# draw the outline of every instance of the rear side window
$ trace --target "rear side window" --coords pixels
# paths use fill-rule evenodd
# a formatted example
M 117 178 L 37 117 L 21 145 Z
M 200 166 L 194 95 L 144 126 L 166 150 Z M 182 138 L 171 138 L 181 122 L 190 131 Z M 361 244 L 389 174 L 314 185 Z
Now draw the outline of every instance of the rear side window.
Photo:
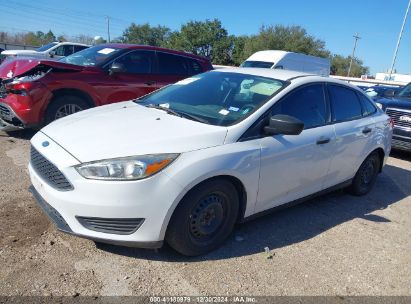
M 272 115 L 283 114 L 295 117 L 304 122 L 304 128 L 307 129 L 324 125 L 327 120 L 327 110 L 323 87 L 322 84 L 311 84 L 298 89 L 289 94 L 284 98 L 275 104 L 272 110 Z
M 350 120 L 357 119 L 362 117 L 362 110 L 360 102 L 355 91 L 345 87 L 333 85 L 328 85 L 331 102 L 331 105 L 333 121 L 337 122 Z
M 358 94 L 358 95 L 362 103 L 363 107 L 363 116 L 367 116 L 375 113 L 377 110 L 370 100 L 361 93 Z
M 171 75 L 183 75 L 190 76 L 196 74 L 203 72 L 202 71 L 201 67 L 198 62 L 190 58 L 162 52 L 157 52 L 158 64 L 158 73 L 162 74 Z

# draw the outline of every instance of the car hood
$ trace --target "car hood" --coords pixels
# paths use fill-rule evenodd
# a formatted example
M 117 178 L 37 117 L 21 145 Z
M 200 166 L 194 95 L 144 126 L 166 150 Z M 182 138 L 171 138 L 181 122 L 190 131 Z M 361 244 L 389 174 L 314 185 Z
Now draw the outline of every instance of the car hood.
M 384 98 L 376 99 L 375 102 L 380 103 L 385 107 L 383 108 L 391 107 L 405 109 L 411 110 L 411 98 L 394 97 L 392 98 Z
M 223 144 L 227 133 L 227 128 L 205 124 L 168 114 L 164 111 L 145 107 L 130 101 L 95 108 L 74 114 L 56 121 L 40 130 L 81 162 L 88 162 L 98 160 L 129 156 L 162 153 L 181 153 L 216 146 Z
M 55 68 L 68 70 L 73 71 L 79 71 L 84 69 L 84 67 L 75 65 L 68 64 L 56 61 L 48 60 L 42 60 L 26 58 L 17 58 L 15 59 L 10 59 L 3 62 L 0 66 L 0 78 L 3 79 L 13 78 L 25 74 L 38 67 Z

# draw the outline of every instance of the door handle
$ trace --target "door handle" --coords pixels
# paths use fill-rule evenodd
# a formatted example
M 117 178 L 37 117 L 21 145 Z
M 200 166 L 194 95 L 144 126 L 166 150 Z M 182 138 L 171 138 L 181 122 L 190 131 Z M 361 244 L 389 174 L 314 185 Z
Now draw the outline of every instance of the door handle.
M 367 127 L 363 129 L 362 132 L 363 134 L 367 134 L 371 132 L 373 130 L 371 128 Z
M 155 81 L 148 81 L 143 83 L 149 86 L 153 85 L 154 83 L 155 85 Z
M 326 144 L 330 142 L 330 138 L 322 138 L 318 140 L 317 140 L 316 144 L 319 145 Z

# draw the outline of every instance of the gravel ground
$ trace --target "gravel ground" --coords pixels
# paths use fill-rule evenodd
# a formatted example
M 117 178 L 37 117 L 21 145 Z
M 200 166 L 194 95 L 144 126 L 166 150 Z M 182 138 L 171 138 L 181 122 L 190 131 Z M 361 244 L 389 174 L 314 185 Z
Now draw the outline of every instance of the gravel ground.
M 101 245 L 58 232 L 53 225 L 41 211 L 27 190 L 30 184 L 26 167 L 29 159 L 29 132 L 8 135 L 0 132 L 0 295 L 43 295 L 66 296 L 90 295 L 94 296 L 113 295 L 338 295 L 411 295 L 411 153 L 396 153 L 390 158 L 373 191 L 365 197 L 352 197 L 340 190 L 297 206 L 274 213 L 237 227 L 234 234 L 220 249 L 200 258 L 183 258 L 166 247 L 156 251 Z M 269 254 L 264 253 L 265 246 L 270 249 Z

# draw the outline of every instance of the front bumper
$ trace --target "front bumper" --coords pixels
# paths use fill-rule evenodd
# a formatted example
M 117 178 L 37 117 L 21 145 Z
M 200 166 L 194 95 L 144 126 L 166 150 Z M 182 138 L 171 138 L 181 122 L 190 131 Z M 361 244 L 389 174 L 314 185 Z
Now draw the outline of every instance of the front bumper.
M 163 172 L 142 180 L 130 181 L 106 181 L 85 179 L 73 168 L 80 162 L 43 133 L 39 132 L 32 138 L 32 145 L 40 153 L 59 170 L 60 170 L 73 186 L 73 190 L 63 191 L 55 187 L 46 179 L 34 169 L 32 163 L 29 164 L 29 170 L 32 186 L 31 191 L 42 208 L 56 224 L 59 230 L 78 236 L 106 243 L 146 248 L 155 248 L 161 246 L 169 220 L 174 207 L 181 198 L 184 189 L 171 179 Z M 85 225 L 82 218 L 107 220 L 132 219 L 145 219 L 135 231 L 126 234 L 102 232 Z M 49 142 L 46 147 L 42 145 L 45 141 Z
M 162 247 L 163 243 L 162 241 L 152 242 L 146 242 L 124 241 L 118 241 L 89 236 L 80 234 L 73 232 L 60 213 L 48 204 L 35 189 L 34 186 L 30 186 L 29 191 L 33 196 L 38 204 L 47 216 L 53 221 L 56 226 L 58 230 L 75 236 L 92 240 L 98 242 L 116 245 L 131 247 L 135 247 L 153 249 Z
M 411 151 L 411 129 L 407 128 L 402 128 L 395 126 L 393 131 L 392 142 L 392 148 L 407 151 Z
M 0 131 L 14 131 L 23 129 L 25 124 L 17 115 L 13 110 L 11 107 L 4 103 L 0 103 Z

